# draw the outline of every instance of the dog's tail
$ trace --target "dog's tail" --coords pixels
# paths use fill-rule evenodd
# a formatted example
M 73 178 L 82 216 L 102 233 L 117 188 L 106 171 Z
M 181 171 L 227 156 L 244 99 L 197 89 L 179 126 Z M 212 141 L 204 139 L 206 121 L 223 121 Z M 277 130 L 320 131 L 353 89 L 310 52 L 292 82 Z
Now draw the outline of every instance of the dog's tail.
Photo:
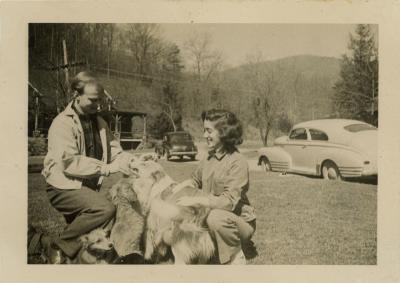
M 174 238 L 172 245 L 174 252 L 174 256 L 178 256 L 182 261 L 186 263 L 190 263 L 193 259 L 197 259 L 197 262 L 201 264 L 203 263 L 207 263 L 214 253 L 215 249 L 214 244 L 211 238 L 209 231 L 205 228 L 200 226 L 193 221 L 184 221 L 177 225 L 177 229 L 175 229 Z
M 175 251 L 178 251 L 185 262 L 189 262 L 193 258 L 198 258 L 199 262 L 207 262 L 209 258 L 213 255 L 214 249 L 214 245 L 210 235 L 208 229 L 204 227 L 204 222 L 208 214 L 209 209 L 201 208 L 192 208 L 195 210 L 180 207 L 159 199 L 154 199 L 151 205 L 151 212 L 148 217 L 148 228 L 146 240 L 146 248 L 145 257 L 149 259 L 156 249 L 160 249 L 165 244 L 169 245 L 174 247 Z M 158 231 L 157 234 L 153 232 Z
M 166 235 L 164 240 L 164 234 L 169 234 L 165 232 L 172 230 L 173 219 L 179 215 L 179 208 L 160 199 L 154 199 L 151 204 L 151 209 L 149 214 L 147 218 L 147 226 L 145 240 L 145 258 L 150 259 L 156 251 L 162 256 L 166 255 L 167 250 L 164 242 L 169 243 Z

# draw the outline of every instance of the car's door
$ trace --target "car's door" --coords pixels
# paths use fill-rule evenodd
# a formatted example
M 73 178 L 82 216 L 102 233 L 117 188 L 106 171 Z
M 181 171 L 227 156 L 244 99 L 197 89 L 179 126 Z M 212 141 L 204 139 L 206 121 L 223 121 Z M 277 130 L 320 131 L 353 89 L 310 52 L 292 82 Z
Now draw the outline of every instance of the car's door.
M 323 156 L 326 156 L 326 153 L 331 151 L 331 147 L 329 143 L 328 142 L 329 139 L 327 134 L 323 131 L 318 129 L 312 128 L 308 129 L 310 140 L 309 146 L 307 146 L 306 151 L 310 161 L 307 165 L 315 174 L 319 174 L 317 167 L 318 165 L 318 161 L 320 161 Z
M 293 171 L 304 172 L 309 172 L 310 170 L 309 166 L 310 162 L 310 158 L 308 154 L 309 139 L 307 130 L 304 128 L 296 128 L 290 132 L 287 144 L 283 147 L 290 155 L 292 158 L 292 167 L 291 165 Z

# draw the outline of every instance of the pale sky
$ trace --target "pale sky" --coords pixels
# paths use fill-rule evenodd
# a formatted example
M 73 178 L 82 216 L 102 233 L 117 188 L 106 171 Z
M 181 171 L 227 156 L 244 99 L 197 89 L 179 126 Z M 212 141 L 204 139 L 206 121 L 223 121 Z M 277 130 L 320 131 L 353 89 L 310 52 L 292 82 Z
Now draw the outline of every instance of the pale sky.
M 161 24 L 160 33 L 165 39 L 176 43 L 183 52 L 184 44 L 192 34 L 205 32 L 210 34 L 212 39 L 212 47 L 223 52 L 225 63 L 231 66 L 236 66 L 245 62 L 247 54 L 253 54 L 261 50 L 264 60 L 271 60 L 290 56 L 303 54 L 335 57 L 340 58 L 347 50 L 347 46 L 349 39 L 349 34 L 354 32 L 356 25 L 340 24 Z M 371 27 L 376 35 L 377 33 L 377 25 Z

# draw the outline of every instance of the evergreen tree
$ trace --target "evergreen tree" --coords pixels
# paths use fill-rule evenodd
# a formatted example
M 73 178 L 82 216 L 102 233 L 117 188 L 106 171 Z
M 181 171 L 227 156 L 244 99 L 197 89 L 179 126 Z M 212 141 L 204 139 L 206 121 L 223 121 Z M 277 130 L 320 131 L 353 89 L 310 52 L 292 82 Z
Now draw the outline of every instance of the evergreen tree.
M 361 24 L 356 27 L 355 36 L 350 35 L 349 49 L 350 55 L 343 55 L 343 60 L 340 73 L 340 78 L 334 87 L 335 92 L 333 99 L 335 111 L 342 118 L 358 119 L 377 125 L 377 117 L 378 111 L 377 107 L 378 95 L 378 55 L 377 48 L 374 37 L 372 33 L 369 25 L 363 25 Z

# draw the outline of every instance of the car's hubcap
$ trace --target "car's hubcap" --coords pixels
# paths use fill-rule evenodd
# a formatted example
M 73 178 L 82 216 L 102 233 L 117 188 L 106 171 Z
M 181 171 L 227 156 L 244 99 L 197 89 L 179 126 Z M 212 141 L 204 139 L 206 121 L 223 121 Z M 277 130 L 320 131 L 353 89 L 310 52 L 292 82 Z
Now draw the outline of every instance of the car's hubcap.
M 328 171 L 328 178 L 334 180 L 338 179 L 337 178 L 336 170 L 333 168 L 329 168 Z
M 335 169 L 336 168 L 330 167 L 323 167 L 323 175 L 325 179 L 334 180 L 338 179 L 338 175 Z

